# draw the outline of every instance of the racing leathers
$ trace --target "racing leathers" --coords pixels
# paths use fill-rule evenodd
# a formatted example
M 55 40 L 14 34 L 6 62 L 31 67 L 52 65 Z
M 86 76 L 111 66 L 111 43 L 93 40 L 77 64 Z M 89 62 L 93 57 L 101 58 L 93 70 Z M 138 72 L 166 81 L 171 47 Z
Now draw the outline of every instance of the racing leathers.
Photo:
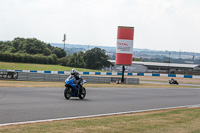
M 76 71 L 75 73 L 70 75 L 68 78 L 70 79 L 74 77 L 75 77 L 76 81 L 76 82 L 80 87 L 80 89 L 82 89 L 82 85 L 81 84 L 83 80 L 81 77 L 81 75 Z

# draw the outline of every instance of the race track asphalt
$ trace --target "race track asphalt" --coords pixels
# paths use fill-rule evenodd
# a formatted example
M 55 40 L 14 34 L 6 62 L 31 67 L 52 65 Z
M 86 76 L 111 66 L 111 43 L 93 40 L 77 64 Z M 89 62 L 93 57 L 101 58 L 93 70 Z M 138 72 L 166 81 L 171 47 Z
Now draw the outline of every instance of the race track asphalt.
M 121 112 L 142 110 L 159 108 L 174 107 L 179 106 L 200 104 L 200 88 L 183 88 L 185 89 L 177 88 L 87 88 L 87 94 L 85 100 L 80 100 L 77 98 L 73 98 L 69 100 L 65 100 L 63 93 L 65 88 L 22 88 L 0 87 L 0 124 L 19 122 L 40 120 L 61 118 L 81 116 L 101 114 L 114 113 Z

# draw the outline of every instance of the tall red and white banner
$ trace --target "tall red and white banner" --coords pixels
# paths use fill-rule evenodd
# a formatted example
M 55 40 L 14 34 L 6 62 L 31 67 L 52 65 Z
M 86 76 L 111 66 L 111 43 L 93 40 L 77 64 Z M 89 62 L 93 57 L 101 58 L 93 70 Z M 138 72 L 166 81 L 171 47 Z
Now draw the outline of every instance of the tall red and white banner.
M 132 65 L 133 48 L 134 32 L 134 27 L 130 27 L 118 26 L 117 42 L 116 47 L 116 64 L 119 65 Z

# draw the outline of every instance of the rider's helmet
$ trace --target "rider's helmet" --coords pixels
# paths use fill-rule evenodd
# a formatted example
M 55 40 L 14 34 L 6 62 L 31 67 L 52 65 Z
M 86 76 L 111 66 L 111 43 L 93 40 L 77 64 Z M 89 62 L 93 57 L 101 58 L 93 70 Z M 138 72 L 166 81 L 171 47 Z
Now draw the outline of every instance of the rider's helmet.
M 73 68 L 71 71 L 71 75 L 74 75 L 76 72 L 77 71 Z

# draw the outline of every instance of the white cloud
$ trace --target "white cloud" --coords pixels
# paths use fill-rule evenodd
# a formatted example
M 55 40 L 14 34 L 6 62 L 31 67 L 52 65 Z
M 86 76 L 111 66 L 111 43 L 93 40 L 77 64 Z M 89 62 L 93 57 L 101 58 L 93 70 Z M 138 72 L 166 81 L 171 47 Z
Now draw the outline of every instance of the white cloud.
M 135 26 L 135 34 L 134 47 L 165 50 L 177 50 L 181 49 L 184 51 L 193 51 L 200 52 L 196 48 L 200 42 L 199 36 L 200 26 L 200 2 L 197 0 L 148 0 L 73 0 L 17 0 L 0 0 L 0 40 L 11 40 L 17 37 L 35 37 L 46 42 L 56 42 L 61 43 L 64 32 L 67 36 L 67 43 L 75 43 L 95 45 L 104 45 L 115 46 L 117 34 L 117 26 L 123 25 L 126 26 Z

